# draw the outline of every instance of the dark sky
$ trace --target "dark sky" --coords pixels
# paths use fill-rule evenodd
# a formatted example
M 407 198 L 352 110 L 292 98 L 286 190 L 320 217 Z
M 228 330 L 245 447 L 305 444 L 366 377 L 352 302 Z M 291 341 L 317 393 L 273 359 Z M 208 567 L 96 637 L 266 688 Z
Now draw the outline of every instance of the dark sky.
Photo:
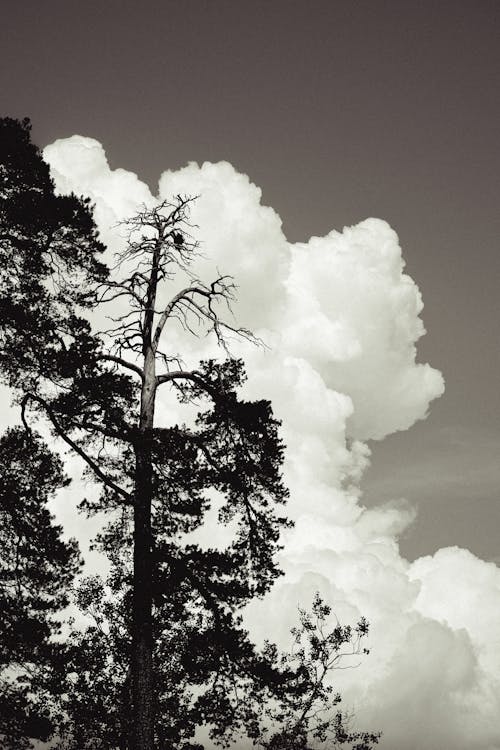
M 401 546 L 410 558 L 456 542 L 487 559 L 500 559 L 500 482 L 498 301 L 500 224 L 500 146 L 500 4 L 497 0 L 439 1 L 238 0 L 138 2 L 32 1 L 3 3 L 0 36 L 0 69 L 3 115 L 31 117 L 39 145 L 77 133 L 101 140 L 112 164 L 134 171 L 154 189 L 161 170 L 194 161 L 227 159 L 263 188 L 263 202 L 279 211 L 289 240 L 302 240 L 374 215 L 388 220 L 400 235 L 408 271 L 419 285 L 425 301 L 424 320 L 429 334 L 420 343 L 419 358 L 443 370 L 448 388 L 427 421 L 373 446 L 374 460 L 365 482 L 367 505 L 403 495 L 419 505 L 419 519 Z

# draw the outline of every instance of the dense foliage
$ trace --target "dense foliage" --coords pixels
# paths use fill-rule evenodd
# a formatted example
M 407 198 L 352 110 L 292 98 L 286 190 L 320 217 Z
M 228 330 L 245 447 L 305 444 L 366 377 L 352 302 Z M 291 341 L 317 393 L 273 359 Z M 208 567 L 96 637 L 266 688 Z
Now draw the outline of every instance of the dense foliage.
M 54 678 L 64 663 L 64 647 L 56 639 L 60 634 L 60 613 L 68 603 L 72 583 L 80 563 L 75 541 L 63 541 L 61 527 L 56 525 L 46 505 L 56 491 L 67 484 L 59 458 L 51 453 L 40 438 L 21 429 L 10 429 L 0 438 L 0 606 L 0 707 L 2 747 L 17 750 L 29 746 L 29 738 L 47 739 L 55 728 L 55 718 L 53 714 Z

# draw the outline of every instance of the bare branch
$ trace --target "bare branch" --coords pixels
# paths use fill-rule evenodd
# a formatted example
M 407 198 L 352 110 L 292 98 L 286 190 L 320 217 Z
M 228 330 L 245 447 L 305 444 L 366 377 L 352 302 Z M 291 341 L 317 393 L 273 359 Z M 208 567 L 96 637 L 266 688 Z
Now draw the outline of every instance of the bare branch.
M 191 287 L 187 287 L 174 296 L 163 312 L 157 324 L 155 331 L 153 342 L 153 346 L 156 351 L 163 329 L 167 321 L 175 307 L 189 292 L 195 291 L 195 289 Z
M 187 317 L 189 313 L 193 314 L 200 325 L 203 318 L 210 324 L 208 329 L 214 332 L 220 345 L 227 351 L 227 343 L 224 331 L 230 332 L 253 343 L 263 344 L 248 329 L 234 326 L 220 319 L 218 314 L 214 307 L 214 302 L 221 298 L 231 313 L 231 303 L 234 299 L 235 284 L 230 276 L 220 276 L 207 287 L 198 281 L 198 285 L 186 287 L 174 296 L 161 315 L 156 327 L 153 342 L 155 350 L 158 346 L 162 332 L 167 321 L 172 316 L 175 309 L 180 310 L 178 318 L 185 329 L 196 335 L 195 331 L 190 327 Z M 201 303 L 195 300 L 195 297 L 202 297 Z

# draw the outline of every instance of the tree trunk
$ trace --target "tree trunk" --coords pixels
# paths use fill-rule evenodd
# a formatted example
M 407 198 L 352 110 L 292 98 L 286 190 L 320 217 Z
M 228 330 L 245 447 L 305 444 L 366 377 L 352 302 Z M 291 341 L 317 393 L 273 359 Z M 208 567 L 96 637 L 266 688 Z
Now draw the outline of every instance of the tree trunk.
M 133 617 L 132 632 L 132 655 L 131 659 L 132 697 L 131 750 L 153 750 L 154 732 L 153 691 L 153 653 L 152 616 L 152 544 L 151 521 L 152 487 L 152 448 L 155 393 L 155 367 L 154 354 L 150 348 L 146 353 L 144 365 L 144 378 L 141 396 L 141 408 L 139 424 L 139 438 L 135 448 L 136 464 L 135 478 L 134 537 Z

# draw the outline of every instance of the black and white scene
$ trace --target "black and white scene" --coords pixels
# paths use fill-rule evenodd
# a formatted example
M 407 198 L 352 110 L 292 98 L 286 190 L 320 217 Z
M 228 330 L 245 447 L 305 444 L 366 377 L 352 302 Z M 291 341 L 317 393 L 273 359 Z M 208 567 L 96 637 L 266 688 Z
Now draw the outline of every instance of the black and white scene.
M 500 750 L 500 368 L 498 283 L 500 278 L 500 4 L 492 0 L 93 0 L 1 3 L 0 54 L 0 750 Z

